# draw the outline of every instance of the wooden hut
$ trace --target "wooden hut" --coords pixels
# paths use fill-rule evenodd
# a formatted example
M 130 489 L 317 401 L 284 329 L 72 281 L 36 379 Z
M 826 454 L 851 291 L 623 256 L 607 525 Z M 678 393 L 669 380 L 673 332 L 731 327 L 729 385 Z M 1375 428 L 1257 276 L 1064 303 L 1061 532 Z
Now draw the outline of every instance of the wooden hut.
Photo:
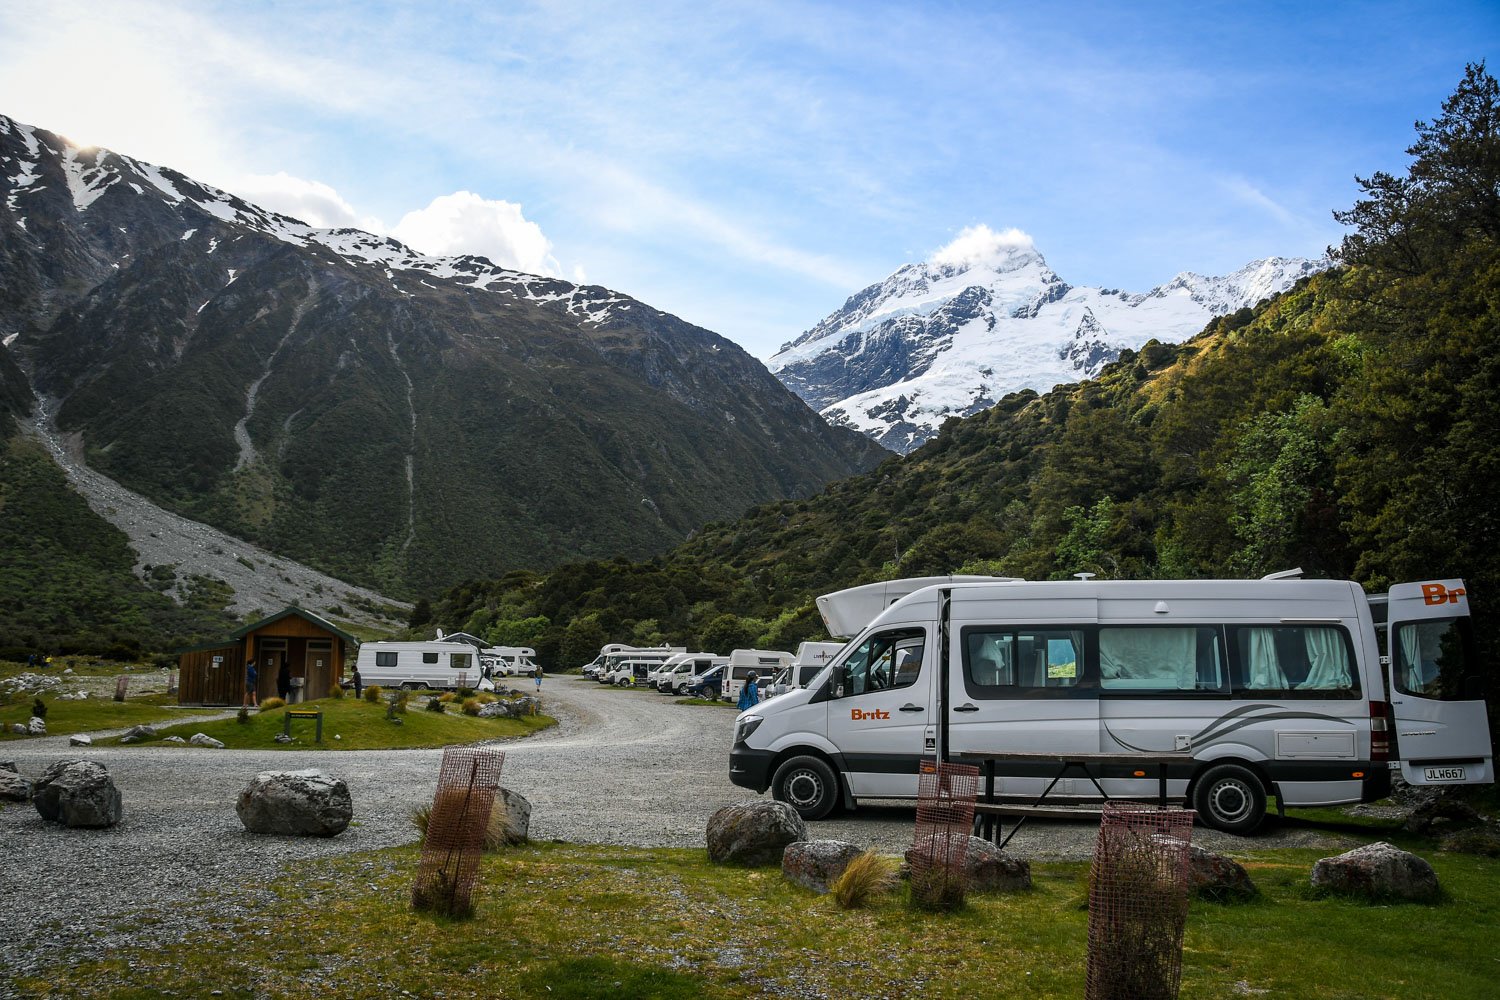
M 324 697 L 342 680 L 347 651 L 357 647 L 359 640 L 318 616 L 296 606 L 238 629 L 227 639 L 179 651 L 179 704 L 234 705 L 244 701 L 246 665 L 252 658 L 257 667 L 257 691 L 259 700 L 277 695 L 284 672 L 295 699 L 310 700 Z

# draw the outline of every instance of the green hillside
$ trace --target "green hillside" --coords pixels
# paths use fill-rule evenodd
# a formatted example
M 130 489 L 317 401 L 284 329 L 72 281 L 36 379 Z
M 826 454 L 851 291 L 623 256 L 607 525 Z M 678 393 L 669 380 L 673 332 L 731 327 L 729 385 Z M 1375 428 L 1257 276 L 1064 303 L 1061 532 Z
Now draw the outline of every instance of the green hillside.
M 752 642 L 784 648 L 819 631 L 814 595 L 878 578 L 961 571 L 1055 578 L 1086 570 L 1107 578 L 1253 576 L 1300 565 L 1309 575 L 1354 578 L 1373 590 L 1395 581 L 1448 576 L 1466 577 L 1487 651 L 1500 651 L 1495 624 L 1500 465 L 1500 106 L 1493 77 L 1474 66 L 1436 120 L 1419 126 L 1409 175 L 1360 181 L 1366 197 L 1337 217 L 1352 229 L 1339 252 L 1341 265 L 1256 308 L 1218 319 L 1188 344 L 1129 351 L 1097 380 L 1041 394 L 1021 393 L 970 419 L 949 422 L 929 445 L 807 499 L 760 505 L 739 521 L 709 525 L 668 556 L 640 564 L 623 560 L 574 563 L 544 576 L 522 573 L 451 589 L 431 609 L 437 623 L 535 644 L 553 665 L 578 665 L 607 640 L 661 640 L 720 650 Z

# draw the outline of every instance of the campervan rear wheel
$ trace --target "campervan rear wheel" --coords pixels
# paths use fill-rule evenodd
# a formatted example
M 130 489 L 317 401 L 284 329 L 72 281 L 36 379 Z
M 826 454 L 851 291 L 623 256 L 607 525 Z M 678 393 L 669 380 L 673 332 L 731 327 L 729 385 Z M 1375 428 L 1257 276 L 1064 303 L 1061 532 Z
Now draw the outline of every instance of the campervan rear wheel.
M 415 682 L 405 682 L 401 684 L 401 689 L 412 692 L 419 690 L 421 685 Z
M 1264 819 L 1266 807 L 1266 793 L 1259 779 L 1249 769 L 1233 764 L 1225 764 L 1212 767 L 1199 778 L 1194 791 L 1194 805 L 1206 825 L 1229 833 L 1247 834 L 1255 830 Z
M 799 756 L 786 761 L 777 769 L 772 782 L 773 797 L 792 806 L 801 817 L 810 820 L 822 819 L 832 811 L 838 800 L 838 781 L 831 767 L 820 758 L 809 756 Z

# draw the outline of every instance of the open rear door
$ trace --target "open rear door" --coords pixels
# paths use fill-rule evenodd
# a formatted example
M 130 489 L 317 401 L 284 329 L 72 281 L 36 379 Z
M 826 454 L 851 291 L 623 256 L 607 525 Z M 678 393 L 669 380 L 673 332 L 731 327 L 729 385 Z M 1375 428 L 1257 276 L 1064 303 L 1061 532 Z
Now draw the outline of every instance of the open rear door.
M 1396 585 L 1388 594 L 1389 682 L 1402 776 L 1413 785 L 1490 783 L 1494 780 L 1492 751 L 1481 678 L 1471 635 L 1469 606 L 1463 581 L 1454 579 Z

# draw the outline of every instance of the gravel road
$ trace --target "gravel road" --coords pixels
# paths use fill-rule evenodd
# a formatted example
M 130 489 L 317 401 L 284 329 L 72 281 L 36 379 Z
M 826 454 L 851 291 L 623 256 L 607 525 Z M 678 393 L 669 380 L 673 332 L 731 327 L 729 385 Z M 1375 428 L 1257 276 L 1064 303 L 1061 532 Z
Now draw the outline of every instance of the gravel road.
M 34 778 L 50 763 L 68 757 L 89 757 L 104 762 L 124 796 L 124 821 L 108 831 L 71 830 L 44 823 L 29 804 L 0 808 L 0 953 L 7 956 L 12 976 L 39 967 L 51 957 L 103 954 L 120 941 L 129 914 L 145 910 L 160 912 L 210 889 L 220 912 L 252 907 L 269 871 L 310 858 L 374 849 L 413 841 L 409 813 L 432 796 L 442 751 L 223 751 L 165 746 L 70 748 L 64 736 L 0 744 L 0 760 L 14 760 L 21 774 Z M 500 746 L 506 753 L 502 782 L 533 802 L 532 837 L 595 844 L 701 847 L 707 819 L 716 808 L 754 796 L 730 783 L 727 765 L 734 711 L 685 705 L 651 692 L 617 690 L 563 675 L 545 681 L 544 709 L 561 721 L 556 728 Z M 261 769 L 322 768 L 350 784 L 356 824 L 332 839 L 259 837 L 245 834 L 233 808 L 237 792 Z M 848 840 L 894 853 L 910 845 L 914 812 L 912 805 L 862 805 L 856 814 L 812 824 L 812 836 Z M 1009 850 L 1026 858 L 1088 858 L 1096 829 L 1094 822 L 1027 824 Z M 1194 841 L 1215 849 L 1244 851 L 1271 846 L 1344 846 L 1326 833 L 1282 825 L 1253 840 L 1198 830 Z M 160 932 L 177 936 L 184 928 L 169 923 Z M 139 946 L 143 929 L 135 927 L 129 941 Z

